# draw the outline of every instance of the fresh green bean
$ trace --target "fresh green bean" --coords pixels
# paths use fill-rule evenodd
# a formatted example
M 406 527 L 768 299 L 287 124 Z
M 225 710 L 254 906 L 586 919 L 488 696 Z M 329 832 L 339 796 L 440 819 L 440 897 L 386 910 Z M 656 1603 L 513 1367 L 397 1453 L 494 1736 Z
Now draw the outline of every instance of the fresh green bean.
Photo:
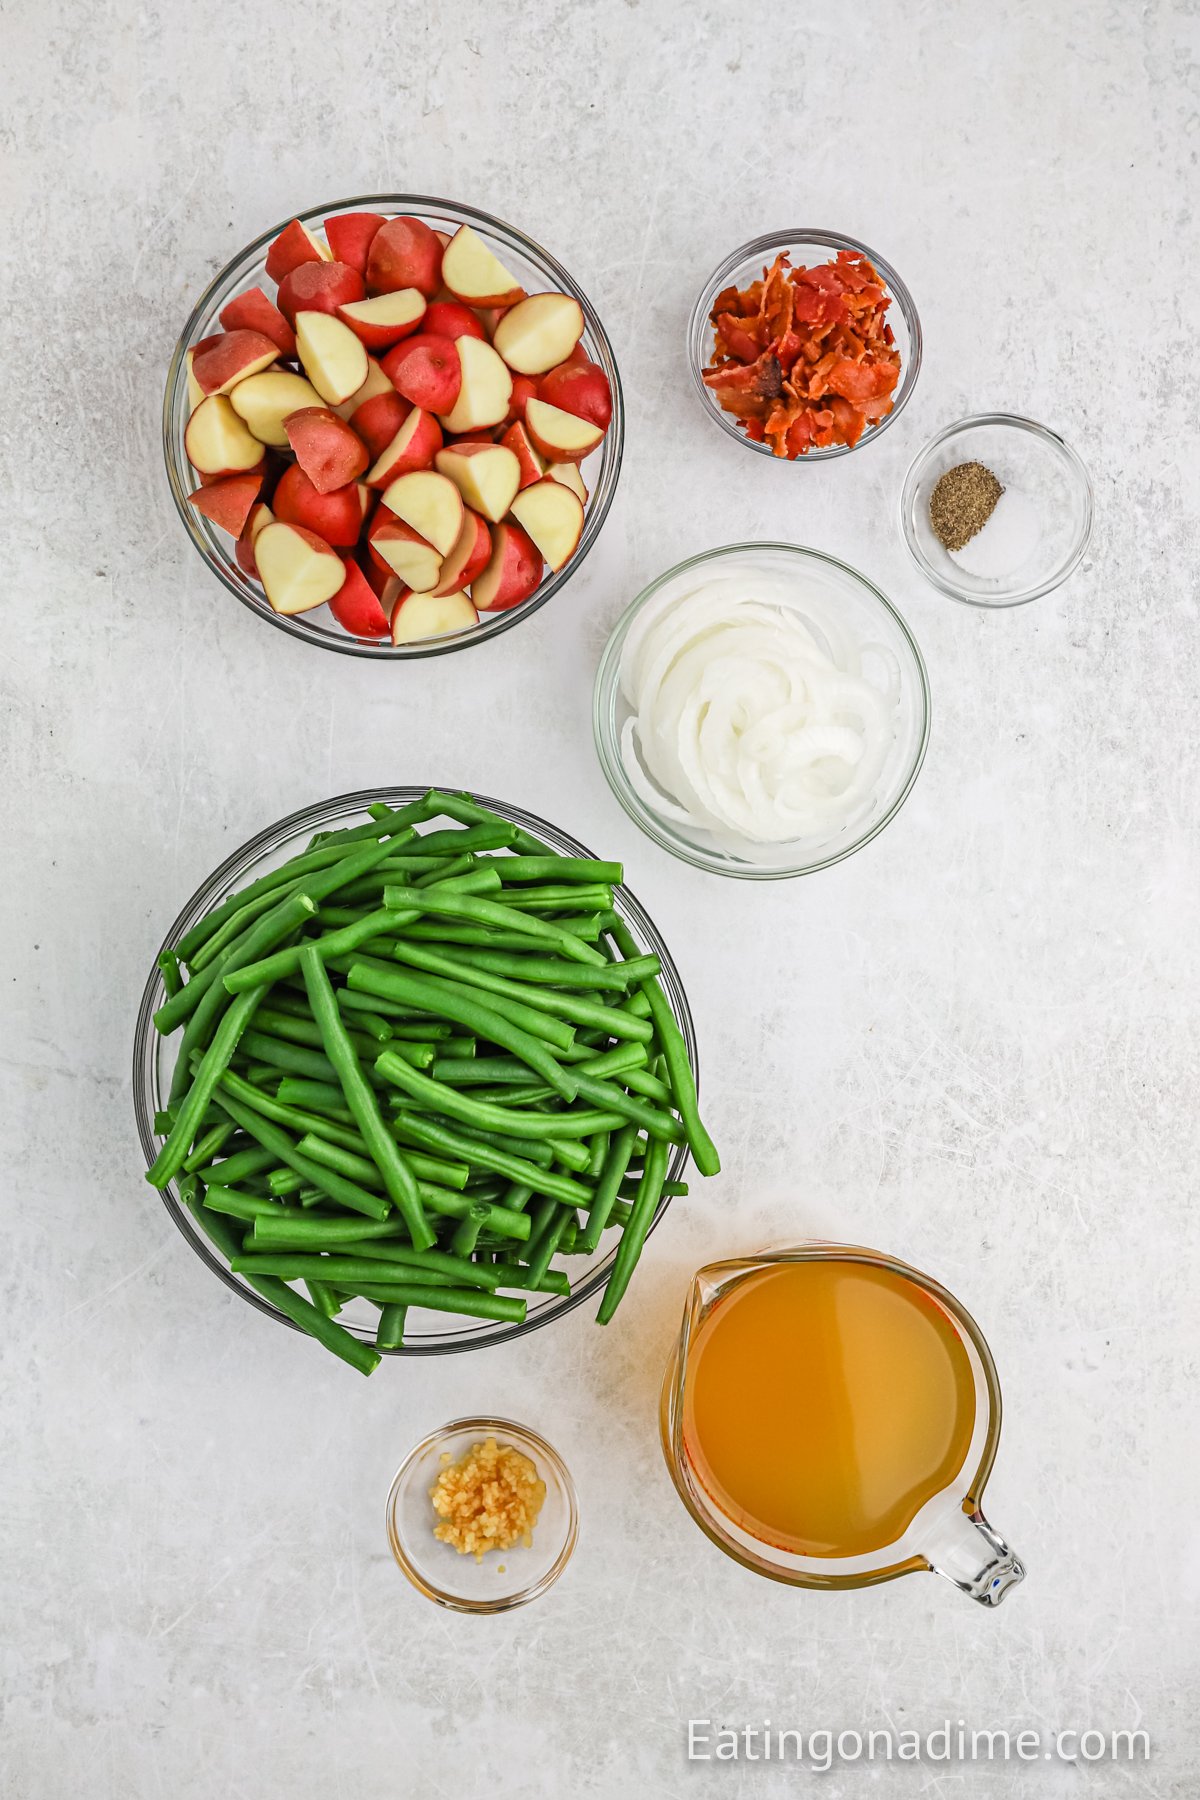
M 303 1156 L 285 1131 L 235 1098 L 222 1088 L 219 1092 L 220 1105 L 250 1134 L 272 1152 L 275 1161 L 285 1163 L 303 1177 L 310 1186 L 318 1187 L 338 1204 L 376 1219 L 386 1218 L 390 1211 L 390 1202 Z
M 209 1163 L 229 1141 L 236 1129 L 231 1123 L 218 1121 L 197 1139 L 195 1147 L 185 1159 L 182 1168 L 184 1173 L 194 1173 Z
M 589 1129 L 571 1131 L 572 1114 L 520 1111 L 479 1101 L 469 1094 L 432 1080 L 411 1067 L 389 1049 L 382 1052 L 375 1062 L 376 1073 L 409 1096 L 424 1101 L 434 1110 L 476 1129 L 529 1140 L 591 1135 Z
M 466 1154 L 477 1165 L 482 1165 L 504 1176 L 510 1181 L 529 1186 L 534 1192 L 552 1195 L 568 1204 L 591 1205 L 591 1191 L 568 1176 L 560 1175 L 525 1158 L 477 1141 L 465 1139 L 456 1132 L 432 1123 L 420 1116 L 406 1113 L 400 1115 L 400 1121 L 407 1131 L 428 1147 L 451 1155 Z
M 341 1087 L 334 1082 L 320 1081 L 304 1077 L 285 1075 L 279 1081 L 275 1097 L 280 1103 L 325 1114 L 334 1120 L 352 1126 L 353 1121 L 345 1102 Z
M 304 1284 L 308 1292 L 311 1302 L 316 1309 L 327 1317 L 332 1318 L 340 1311 L 344 1302 L 337 1294 L 324 1283 L 316 1280 L 307 1280 Z
M 391 1024 L 393 1037 L 422 1041 L 439 1041 L 450 1037 L 454 1029 L 449 1022 L 433 1019 L 399 1003 L 357 992 L 347 988 L 337 989 L 338 1004 L 352 1014 L 367 1011 L 383 1017 Z
M 400 1142 L 407 1143 L 413 1136 L 405 1122 L 406 1116 L 415 1119 L 420 1118 L 425 1124 L 453 1130 L 461 1141 L 472 1153 L 482 1146 L 489 1145 L 493 1148 L 519 1155 L 538 1166 L 549 1168 L 554 1160 L 553 1145 L 548 1141 L 521 1138 L 483 1130 L 448 1120 L 439 1115 L 432 1115 L 420 1103 L 399 1092 L 393 1099 L 394 1113 L 391 1127 Z M 472 1187 L 482 1180 L 491 1179 L 491 1174 L 476 1167 L 471 1170 L 467 1187 Z
M 252 1287 L 301 1329 L 364 1375 L 370 1375 L 381 1361 L 378 1352 L 352 1335 L 294 1292 L 283 1282 L 267 1276 L 251 1274 L 247 1278 Z M 208 1210 L 193 1196 L 188 1196 L 186 1203 L 199 1224 L 231 1265 L 238 1250 L 236 1236 L 225 1220 Z
M 632 982 L 658 975 L 661 966 L 657 956 L 639 957 L 628 963 L 616 962 L 602 968 L 576 963 L 564 958 L 523 955 L 464 946 L 455 951 L 455 959 L 495 975 L 537 985 L 604 990 L 625 994 Z
M 657 981 L 647 981 L 639 988 L 649 1006 L 666 1063 L 668 1079 L 692 1154 L 700 1173 L 707 1176 L 717 1174 L 721 1168 L 719 1155 L 699 1115 L 696 1085 L 683 1037 L 673 1012 Z M 624 922 L 618 919 L 611 926 L 612 938 L 626 960 L 636 952 L 636 945 Z
M 277 1160 L 271 1152 L 255 1144 L 237 1150 L 221 1162 L 204 1167 L 194 1172 L 199 1182 L 207 1186 L 216 1185 L 237 1186 L 273 1168 Z
M 315 1017 L 322 1033 L 326 1053 L 335 1070 L 349 1108 L 373 1160 L 380 1171 L 388 1195 L 408 1227 L 413 1242 L 419 1249 L 431 1246 L 437 1238 L 424 1213 L 415 1178 L 382 1117 L 376 1098 L 359 1062 L 358 1055 L 343 1022 L 322 959 L 313 946 L 306 947 L 301 954 L 301 969 Z M 395 1067 L 409 1067 L 403 1058 L 391 1052 Z
M 206 1189 L 203 1198 L 203 1204 L 210 1209 L 250 1223 L 263 1214 L 279 1214 L 283 1209 L 280 1201 L 229 1188 L 214 1185 Z
M 371 1038 L 378 1044 L 389 1042 L 393 1037 L 393 1028 L 391 1023 L 378 1012 L 364 1008 L 348 1009 L 342 1005 L 342 995 L 349 990 L 338 989 L 335 996 L 343 1011 L 349 1011 L 348 1024 L 357 1026 L 360 1032 Z
M 222 1090 L 263 1116 L 290 1131 L 301 1134 L 313 1132 L 351 1150 L 365 1147 L 362 1138 L 352 1127 L 344 1126 L 323 1116 L 290 1105 L 271 1095 L 231 1069 L 222 1077 Z
M 613 885 L 623 882 L 623 867 L 621 863 L 584 858 L 561 857 L 553 855 L 518 855 L 497 859 L 496 865 L 504 885 L 533 881 L 542 881 Z
M 391 1302 L 382 1303 L 375 1339 L 376 1348 L 381 1351 L 397 1350 L 403 1347 L 404 1333 L 407 1316 L 407 1306 Z
M 172 949 L 163 949 L 158 955 L 156 961 L 163 983 L 166 1000 L 173 999 L 182 989 L 184 985 L 178 956 Z
M 185 1095 L 180 1103 L 173 1128 L 146 1176 L 152 1186 L 161 1189 L 180 1171 L 196 1138 L 201 1121 L 252 1015 L 264 996 L 266 988 L 250 989 L 228 1007 L 209 1046 L 204 1052 Z
M 572 904 L 588 912 L 602 910 L 611 904 L 611 890 L 606 887 L 553 888 L 547 887 L 504 889 L 504 904 L 522 912 L 540 915 L 560 913 Z
M 571 1211 L 559 1206 L 547 1227 L 539 1236 L 536 1244 L 530 1243 L 527 1254 L 527 1279 L 536 1292 L 548 1273 L 550 1265 L 568 1223 L 572 1218 Z
M 415 922 L 404 927 L 405 941 L 434 943 L 440 946 L 451 944 L 473 948 L 477 947 L 500 951 L 525 952 L 529 949 L 529 939 L 520 933 L 492 928 L 459 924 L 447 921 Z M 561 929 L 570 930 L 575 936 L 594 942 L 600 937 L 600 914 L 591 917 L 562 915 L 555 921 Z
M 431 1310 L 517 1324 L 524 1323 L 527 1311 L 526 1302 L 517 1298 L 479 1290 L 416 1286 L 407 1282 L 356 1283 L 346 1289 L 338 1289 L 379 1303 L 421 1307 Z
M 649 1146 L 644 1172 L 628 1223 L 624 1226 L 612 1268 L 597 1314 L 597 1321 L 602 1324 L 610 1322 L 627 1288 L 651 1225 L 659 1202 L 668 1164 L 669 1149 L 659 1138 L 653 1138 Z
M 476 865 L 476 859 L 472 853 L 468 852 L 457 857 L 436 862 L 433 867 L 422 873 L 415 875 L 413 885 L 419 888 L 431 885 L 439 881 L 456 881 L 460 876 L 472 873 Z
M 508 1084 L 525 1086 L 545 1084 L 531 1083 L 529 1068 L 516 1058 L 493 1056 L 466 1061 L 438 1056 L 428 1072 L 433 1079 L 450 1086 L 463 1087 Z
M 439 982 L 357 957 L 349 969 L 347 978 L 349 987 L 414 1004 L 466 1026 L 476 1034 L 519 1056 L 565 1099 L 572 1100 L 578 1089 L 573 1077 L 547 1050 L 544 1043 L 451 982 Z
M 168 1007 L 179 1004 L 198 987 L 202 987 L 197 1004 L 186 1019 L 172 1079 L 170 1096 L 173 1101 L 181 1097 L 187 1083 L 193 1054 L 206 1048 L 219 1019 L 229 1005 L 229 996 L 220 978 L 224 971 L 260 957 L 261 953 L 294 934 L 314 912 L 312 897 L 299 892 L 282 901 L 248 928 L 209 969 L 189 984 L 175 1002 L 167 1002 Z M 155 1015 L 156 1026 L 167 1007 Z
M 250 1030 L 243 1045 L 244 1052 L 276 1070 L 318 1081 L 329 1081 L 332 1077 L 332 1068 L 323 1052 L 276 1038 L 268 1034 Z
M 482 1225 L 482 1217 L 481 1210 L 472 1209 L 471 1213 L 467 1215 L 458 1223 L 450 1241 L 450 1248 L 453 1253 L 469 1257 L 474 1253 L 479 1238 Z
M 488 1005 L 496 1004 L 491 996 L 499 996 L 508 1004 L 519 1003 L 525 1008 L 574 1022 L 606 1028 L 615 1036 L 649 1042 L 653 1036 L 652 1026 L 633 1019 L 623 1008 L 609 1007 L 578 994 L 565 994 L 555 989 L 521 984 L 488 971 L 445 951 L 429 950 L 405 938 L 397 941 L 392 950 L 394 958 L 435 978 L 445 977 L 459 985 L 480 989 L 489 996 Z
M 192 978 L 202 973 L 247 927 L 252 921 L 267 912 L 290 894 L 303 890 L 303 877 L 299 876 L 285 886 L 264 892 L 227 917 L 225 921 L 188 960 L 188 968 Z
M 619 1188 L 631 1161 L 636 1134 L 633 1127 L 626 1125 L 612 1137 L 604 1168 L 598 1180 L 588 1216 L 579 1241 L 579 1250 L 589 1252 L 594 1251 L 607 1224 L 618 1196 Z
M 315 1255 L 303 1252 L 253 1253 L 238 1252 L 230 1264 L 235 1273 L 274 1275 L 285 1280 L 317 1278 L 338 1286 L 360 1279 L 371 1280 L 379 1278 L 381 1261 L 455 1279 L 460 1284 L 494 1290 L 501 1281 L 490 1265 L 477 1264 L 434 1250 L 419 1251 L 396 1244 L 388 1246 L 388 1257 L 366 1256 Z
M 502 1277 L 500 1285 L 505 1289 L 569 1296 L 571 1289 L 570 1280 L 564 1271 L 547 1269 L 539 1281 L 535 1284 L 526 1265 L 497 1260 L 492 1263 L 493 1270 L 500 1272 Z
M 674 1115 L 628 1093 L 616 1083 L 593 1078 L 576 1068 L 575 1072 L 580 1096 L 609 1112 L 618 1114 L 636 1123 L 652 1137 L 674 1143 L 685 1141 L 684 1129 Z
M 315 947 L 320 956 L 329 958 L 350 953 L 367 940 L 402 928 L 403 915 L 394 909 L 383 908 L 359 916 L 357 922 L 308 941 L 305 946 L 297 945 L 278 951 L 257 964 L 241 968 L 227 975 L 225 982 L 228 992 L 235 993 L 259 980 L 277 981 L 296 972 L 300 966 L 301 947 Z
M 486 1004 L 494 1012 L 533 1036 L 549 1043 L 562 1053 L 569 1052 L 574 1043 L 574 1029 L 558 1017 L 552 1016 L 558 1009 L 540 1003 L 541 990 L 528 990 L 539 997 L 539 1003 L 527 1003 L 523 994 L 498 995 L 494 986 L 489 990 Z M 460 971 L 445 958 L 431 959 L 428 952 L 420 951 L 400 959 L 428 973 L 430 981 L 441 987 L 448 983 L 459 988 L 461 997 L 470 1000 L 479 998 L 475 990 L 485 985 L 480 982 L 459 980 Z M 440 969 L 431 971 L 427 968 L 432 959 L 444 965 Z M 393 966 L 386 961 L 383 966 Z
M 397 900 L 402 907 L 413 906 L 423 912 L 506 929 L 555 946 L 571 960 L 600 965 L 604 960 L 601 953 L 562 927 L 530 916 L 506 904 L 452 890 L 440 883 L 415 892 L 397 890 Z M 391 890 L 385 889 L 385 906 Z
M 431 788 L 428 797 L 430 809 L 428 817 L 444 816 L 464 825 L 499 823 L 511 823 L 465 792 L 447 792 Z M 523 854 L 549 855 L 554 853 L 537 838 L 519 826 L 512 843 L 515 850 Z

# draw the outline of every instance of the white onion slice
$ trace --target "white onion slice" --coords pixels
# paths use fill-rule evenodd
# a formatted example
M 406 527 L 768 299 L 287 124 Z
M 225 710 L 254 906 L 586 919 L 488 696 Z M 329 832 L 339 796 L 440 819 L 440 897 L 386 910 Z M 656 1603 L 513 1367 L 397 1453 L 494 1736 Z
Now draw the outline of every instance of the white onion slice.
M 633 790 L 654 815 L 685 830 L 706 832 L 740 851 L 832 834 L 868 814 L 895 737 L 900 688 L 900 664 L 889 647 L 856 639 L 851 622 L 831 604 L 801 593 L 780 577 L 763 572 L 706 579 L 650 603 L 637 617 L 623 646 L 619 684 L 630 711 L 619 736 L 622 762 Z

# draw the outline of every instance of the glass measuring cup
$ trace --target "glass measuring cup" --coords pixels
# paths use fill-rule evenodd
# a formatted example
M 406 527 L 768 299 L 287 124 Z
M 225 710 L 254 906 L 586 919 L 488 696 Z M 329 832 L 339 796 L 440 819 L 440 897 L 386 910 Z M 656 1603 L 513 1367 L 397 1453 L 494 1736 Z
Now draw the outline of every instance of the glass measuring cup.
M 995 1458 L 1001 1423 L 1001 1396 L 993 1358 L 979 1327 L 958 1301 L 936 1281 L 896 1259 L 865 1248 L 808 1241 L 799 1245 L 704 1266 L 692 1279 L 678 1339 L 667 1368 L 660 1405 L 660 1428 L 664 1454 L 678 1493 L 697 1524 L 715 1544 L 742 1565 L 775 1580 L 797 1586 L 834 1589 L 868 1586 L 915 1572 L 937 1572 L 982 1605 L 996 1606 L 1025 1575 L 1024 1566 L 983 1516 L 980 1501 Z M 689 1448 L 685 1426 L 690 1373 L 695 1365 L 698 1335 L 716 1310 L 757 1273 L 791 1264 L 819 1261 L 861 1266 L 912 1286 L 962 1347 L 974 1386 L 974 1418 L 965 1455 L 938 1491 L 927 1497 L 895 1540 L 863 1554 L 804 1554 L 746 1528 L 717 1503 L 701 1476 L 694 1448 Z

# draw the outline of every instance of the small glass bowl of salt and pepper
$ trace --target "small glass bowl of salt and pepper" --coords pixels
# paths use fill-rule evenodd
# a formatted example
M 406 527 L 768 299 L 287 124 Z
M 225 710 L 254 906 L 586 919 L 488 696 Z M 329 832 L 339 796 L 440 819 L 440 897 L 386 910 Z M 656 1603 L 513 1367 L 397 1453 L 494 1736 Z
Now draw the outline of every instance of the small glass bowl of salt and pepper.
M 1046 595 L 1069 577 L 1085 554 L 1093 523 L 1093 492 L 1088 472 L 1076 452 L 1057 434 L 1029 419 L 995 413 L 972 416 L 943 429 L 916 457 L 906 477 L 901 500 L 901 525 L 906 544 L 918 568 L 935 587 L 956 600 L 983 607 L 1012 607 Z

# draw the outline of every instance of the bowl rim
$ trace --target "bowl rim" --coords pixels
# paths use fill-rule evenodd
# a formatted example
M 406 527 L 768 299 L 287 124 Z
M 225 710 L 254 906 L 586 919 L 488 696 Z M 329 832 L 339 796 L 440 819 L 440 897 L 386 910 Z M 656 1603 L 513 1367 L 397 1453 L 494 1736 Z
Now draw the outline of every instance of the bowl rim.
M 874 443 L 905 408 L 920 374 L 923 352 L 923 333 L 919 313 L 907 284 L 888 260 L 858 239 L 822 228 L 797 229 L 765 233 L 753 238 L 725 257 L 704 283 L 689 316 L 686 339 L 688 362 L 694 388 L 706 414 L 735 442 L 778 463 L 796 466 L 833 460 Z M 873 263 L 899 308 L 909 337 L 909 353 L 902 367 L 901 381 L 891 412 L 863 433 L 856 444 L 815 447 L 796 458 L 777 458 L 769 445 L 756 442 L 739 429 L 735 420 L 714 401 L 703 380 L 700 348 L 707 330 L 712 301 L 740 264 L 783 250 L 809 244 L 839 250 L 853 250 Z
M 1022 414 L 993 411 L 968 415 L 940 429 L 913 457 L 902 485 L 899 506 L 900 532 L 914 565 L 926 580 L 947 597 L 987 612 L 1027 604 L 1057 589 L 1076 571 L 1090 543 L 1095 518 L 1095 495 L 1090 473 L 1078 452 L 1060 433 Z M 1067 557 L 1047 579 L 1015 593 L 994 597 L 969 593 L 936 570 L 922 552 L 911 523 L 913 503 L 927 463 L 939 448 L 967 430 L 991 426 L 1027 433 L 1052 446 L 1079 480 L 1084 502 L 1081 530 Z
M 316 648 L 390 664 L 444 655 L 495 640 L 544 606 L 582 565 L 603 528 L 616 493 L 624 456 L 624 401 L 618 366 L 610 337 L 590 299 L 562 264 L 535 239 L 497 216 L 458 201 L 417 193 L 371 193 L 339 199 L 287 215 L 241 249 L 212 277 L 191 310 L 173 350 L 167 369 L 161 416 L 163 454 L 170 494 L 188 537 L 207 568 L 255 617 Z M 582 308 L 586 333 L 595 339 L 612 394 L 612 418 L 601 447 L 612 445 L 586 506 L 584 528 L 574 553 L 559 570 L 550 571 L 532 596 L 518 606 L 482 616 L 487 626 L 402 648 L 384 639 L 360 639 L 345 631 L 319 635 L 303 624 L 304 615 L 284 616 L 261 604 L 212 554 L 186 496 L 190 490 L 176 454 L 173 425 L 178 395 L 186 385 L 186 352 L 193 347 L 202 318 L 239 266 L 251 258 L 258 260 L 281 230 L 294 219 L 306 225 L 343 211 L 380 210 L 386 207 L 394 214 L 424 209 L 508 238 L 529 261 L 540 264 Z
M 897 815 L 915 785 L 927 754 L 932 722 L 931 689 L 925 660 L 907 621 L 885 594 L 864 574 L 833 554 L 810 547 L 773 540 L 759 540 L 726 545 L 692 555 L 665 571 L 643 589 L 618 618 L 606 642 L 593 683 L 593 742 L 608 785 L 628 816 L 649 837 L 676 858 L 706 872 L 729 878 L 763 881 L 801 878 L 835 865 L 873 841 Z M 606 725 L 619 684 L 620 654 L 633 621 L 641 609 L 665 583 L 692 568 L 731 555 L 768 550 L 830 565 L 856 580 L 884 608 L 910 649 L 917 673 L 921 712 L 920 736 L 913 762 L 893 803 L 860 837 L 813 862 L 785 868 L 742 866 L 718 859 L 670 836 L 660 822 L 633 795 L 618 755 L 610 752 Z
M 514 1420 L 493 1416 L 456 1418 L 430 1432 L 408 1451 L 393 1477 L 385 1507 L 385 1528 L 393 1558 L 409 1582 L 430 1601 L 453 1611 L 475 1614 L 494 1614 L 512 1610 L 541 1596 L 559 1579 L 570 1560 L 578 1541 L 579 1521 L 578 1494 L 570 1471 L 559 1453 L 539 1432 Z M 407 1475 L 418 1459 L 453 1434 L 468 1432 L 511 1438 L 515 1448 L 527 1450 L 552 1469 L 568 1506 L 565 1537 L 552 1564 L 537 1581 L 502 1598 L 473 1600 L 440 1588 L 424 1577 L 405 1550 L 396 1517 L 397 1504 Z
M 153 1024 L 153 1014 L 166 996 L 157 958 L 175 946 L 188 928 L 207 912 L 236 877 L 248 875 L 266 855 L 307 829 L 314 831 L 361 812 L 378 800 L 398 808 L 428 792 L 433 784 L 360 789 L 300 808 L 261 830 L 235 850 L 201 883 L 175 918 L 154 959 L 141 998 L 135 1025 L 132 1061 L 133 1109 L 140 1147 L 148 1170 L 160 1146 L 153 1128 L 156 1103 L 157 1050 L 162 1044 Z M 463 1353 L 519 1339 L 576 1309 L 598 1293 L 607 1280 L 616 1252 L 615 1244 L 603 1255 L 597 1253 L 569 1295 L 547 1296 L 547 1304 L 517 1324 L 494 1321 L 459 1324 L 439 1336 L 381 1351 L 381 1356 L 416 1357 Z M 661 961 L 660 977 L 683 1036 L 698 1094 L 700 1071 L 694 1022 L 681 975 L 661 932 L 626 883 L 614 888 L 614 903 L 639 938 Z M 156 1194 L 194 1253 L 238 1296 L 271 1319 L 306 1337 L 300 1326 L 235 1276 L 201 1232 L 195 1230 L 174 1180 Z M 571 847 L 568 853 L 591 859 L 594 853 L 555 824 L 513 804 L 472 790 L 471 798 L 526 829 Z M 691 1158 L 687 1143 L 673 1145 L 666 1179 L 673 1183 L 683 1178 Z M 672 1201 L 667 1194 L 658 1203 L 646 1237 L 658 1227 Z M 374 1343 L 373 1333 L 358 1324 L 340 1321 L 360 1341 Z

